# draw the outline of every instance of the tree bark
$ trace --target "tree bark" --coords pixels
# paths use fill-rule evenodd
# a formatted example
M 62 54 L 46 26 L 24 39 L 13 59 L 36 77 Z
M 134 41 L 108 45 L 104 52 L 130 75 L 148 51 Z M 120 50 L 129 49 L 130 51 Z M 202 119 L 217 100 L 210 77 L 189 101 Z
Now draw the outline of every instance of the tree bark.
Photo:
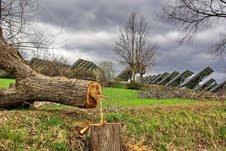
M 3 89 L 0 90 L 0 108 L 5 108 L 18 107 L 23 104 L 27 102 L 27 103 L 31 103 L 35 101 L 46 101 L 59 103 L 78 107 L 87 108 L 92 108 L 96 107 L 98 100 L 101 96 L 102 92 L 100 84 L 96 82 L 74 79 L 68 79 L 64 77 L 49 77 L 38 73 L 34 70 L 25 62 L 21 56 L 18 51 L 5 42 L 2 37 L 0 40 L 0 68 L 8 72 L 16 77 L 16 82 L 15 86 L 7 90 Z
M 111 124 L 97 125 L 94 124 L 90 126 L 90 151 L 121 151 L 121 143 L 120 128 L 120 124 Z
M 140 73 L 140 83 L 143 84 L 143 73 Z

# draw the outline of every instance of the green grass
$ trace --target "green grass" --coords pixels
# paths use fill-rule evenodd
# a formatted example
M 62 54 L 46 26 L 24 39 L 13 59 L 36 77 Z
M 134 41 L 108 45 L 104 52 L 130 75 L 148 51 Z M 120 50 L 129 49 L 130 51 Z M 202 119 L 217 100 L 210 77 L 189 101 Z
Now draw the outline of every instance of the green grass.
M 70 136 L 70 131 L 72 123 L 68 124 L 63 116 L 56 112 L 52 113 L 48 112 L 33 110 L 22 110 L 18 111 L 7 111 L 9 112 L 4 111 L 0 112 L 0 117 L 1 121 L 0 128 L 0 150 L 26 150 L 27 147 L 30 150 L 36 150 L 34 151 L 43 150 L 51 150 L 68 151 L 69 149 L 68 140 Z
M 103 94 L 108 97 L 103 101 L 104 115 L 107 122 L 113 122 L 121 123 L 121 132 L 125 148 L 130 151 L 143 151 L 158 150 L 162 151 L 173 150 L 226 150 L 226 101 L 203 101 L 172 99 L 142 99 L 137 96 L 139 91 L 114 88 L 103 88 Z M 29 150 L 33 151 L 44 150 L 69 151 L 71 147 L 75 150 L 80 150 L 86 143 L 86 137 L 79 136 L 78 131 L 92 123 L 98 123 L 100 119 L 99 109 L 93 109 L 85 110 L 63 105 L 58 106 L 45 107 L 24 110 L 0 111 L 0 150 Z M 12 80 L 0 79 L 0 82 L 4 81 L 4 84 L 0 83 L 0 87 L 7 87 L 6 80 L 8 83 L 15 82 Z
M 166 104 L 162 105 L 158 105 L 150 106 L 139 108 L 135 108 L 127 110 L 112 111 L 105 113 L 105 115 L 107 122 L 114 122 L 123 123 L 122 131 L 125 138 L 124 139 L 128 141 L 128 147 L 135 146 L 139 148 L 146 148 L 143 150 L 200 150 L 204 149 L 209 150 L 222 150 L 226 149 L 226 121 L 225 102 L 224 104 L 217 102 L 202 102 L 191 105 L 182 104 L 170 105 Z
M 15 80 L 13 79 L 1 79 L 0 77 L 0 88 L 8 88 L 11 83 L 15 83 Z
M 103 95 L 107 97 L 103 102 L 103 106 L 107 107 L 114 106 L 120 106 L 124 107 L 129 106 L 127 107 L 141 106 L 151 104 L 167 104 L 184 103 L 197 103 L 197 101 L 196 100 L 192 100 L 174 99 L 143 99 L 138 97 L 138 92 L 140 91 L 134 90 L 123 89 L 115 88 L 104 88 L 103 93 Z

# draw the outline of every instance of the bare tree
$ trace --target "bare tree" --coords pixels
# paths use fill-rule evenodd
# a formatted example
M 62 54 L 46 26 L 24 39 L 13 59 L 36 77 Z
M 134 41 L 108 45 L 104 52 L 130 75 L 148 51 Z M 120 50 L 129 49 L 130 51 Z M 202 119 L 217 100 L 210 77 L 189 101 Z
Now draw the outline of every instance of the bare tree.
M 115 76 L 115 70 L 112 62 L 108 61 L 105 61 L 101 63 L 100 62 L 99 66 L 102 71 L 101 78 L 103 81 L 113 81 L 113 80 Z
M 143 74 L 145 73 L 145 69 L 153 65 L 155 60 L 155 51 L 157 47 L 156 44 L 151 43 L 149 39 L 149 34 L 148 25 L 144 17 L 142 15 L 138 20 L 136 13 L 132 13 L 129 17 L 127 22 L 125 26 L 119 30 L 119 38 L 114 44 L 113 50 L 116 54 L 117 55 L 120 62 L 130 67 L 132 75 L 132 82 L 134 82 L 136 73 L 139 73 L 142 81 Z
M 50 47 L 59 36 L 61 32 L 53 34 L 53 33 L 49 34 L 40 32 L 37 28 L 37 22 L 41 22 L 36 17 L 37 14 L 39 9 L 38 0 L 0 0 L 0 22 L 4 38 L 4 40 L 19 51 L 21 55 L 26 56 L 27 51 L 23 51 L 26 49 L 26 50 L 30 50 L 35 53 L 42 51 L 42 53 L 43 53 L 47 54 L 49 49 L 57 49 L 54 47 Z
M 29 31 L 29 33 L 25 30 L 27 26 L 31 23 L 30 22 L 34 20 L 35 13 L 34 13 L 37 9 L 38 7 L 37 0 L 2 0 L 0 1 L 1 11 L 0 15 L 1 13 L 0 19 L 1 17 L 1 26 L 3 31 L 3 35 L 5 40 L 6 41 L 12 45 L 16 45 L 13 43 L 17 43 L 23 39 L 25 34 L 26 35 L 31 34 L 31 31 Z M 20 39 L 19 41 L 17 40 Z
M 216 26 L 220 21 L 224 21 L 224 18 L 226 18 L 226 1 L 224 0 L 166 0 L 162 5 L 163 10 L 163 14 L 161 16 L 162 20 L 168 23 L 172 23 L 179 29 L 181 33 L 181 37 L 179 42 L 182 44 L 186 41 L 191 41 L 196 35 L 199 31 L 205 30 Z M 221 55 L 225 52 L 226 44 L 226 33 L 223 33 L 219 35 L 219 39 L 214 46 L 211 47 L 212 52 L 217 55 Z
M 17 108 L 22 106 L 25 104 L 31 104 L 35 101 L 46 101 L 60 103 L 80 107 L 87 108 L 91 108 L 96 107 L 98 101 L 101 97 L 101 86 L 97 82 L 74 79 L 70 79 L 63 77 L 49 77 L 39 73 L 30 67 L 22 57 L 16 48 L 16 46 L 10 43 L 11 38 L 12 36 L 14 40 L 18 36 L 17 32 L 16 33 L 14 31 L 21 33 L 28 30 L 27 27 L 23 26 L 24 30 L 22 30 L 21 24 L 22 25 L 26 24 L 20 19 L 26 17 L 26 15 L 22 13 L 26 10 L 28 2 L 32 2 L 32 0 L 6 0 L 3 2 L 2 0 L 1 15 L 2 16 L 0 28 L 0 68 L 9 73 L 15 76 L 16 80 L 16 84 L 8 89 L 0 89 L 0 108 Z M 8 6 L 5 19 L 3 13 Z M 18 30 L 12 30 L 11 25 L 18 28 Z M 14 17 L 19 17 L 19 21 L 18 23 L 16 19 L 14 23 Z M 23 38 L 18 38 L 19 43 Z M 17 12 L 17 9 L 22 10 L 22 11 Z M 33 43 L 38 45 L 40 47 L 39 43 Z M 8 32 L 12 31 L 13 35 Z M 17 22 L 19 25 L 17 27 Z

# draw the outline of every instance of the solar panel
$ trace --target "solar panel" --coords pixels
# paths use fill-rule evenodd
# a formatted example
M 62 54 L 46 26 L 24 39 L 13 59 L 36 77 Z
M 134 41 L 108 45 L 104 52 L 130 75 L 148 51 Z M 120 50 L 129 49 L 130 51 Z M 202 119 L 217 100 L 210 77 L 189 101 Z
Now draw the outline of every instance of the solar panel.
M 34 64 L 36 59 L 37 58 L 32 58 L 29 62 L 29 64 Z
M 42 64 L 42 60 L 41 59 L 37 59 L 36 68 L 37 68 Z
M 72 66 L 72 70 L 74 68 L 80 68 L 90 70 L 99 69 L 99 67 L 95 64 L 94 63 L 83 59 L 81 59 L 77 60 Z
M 159 82 L 164 78 L 170 74 L 167 72 L 164 73 L 153 81 L 152 80 L 152 84 L 158 84 L 158 82 Z
M 145 83 L 146 83 L 146 82 L 148 79 L 154 77 L 152 75 L 144 77 L 142 82 Z
M 158 84 L 159 85 L 165 85 L 171 80 L 178 75 L 179 75 L 179 72 L 175 71 L 173 72 L 161 80 Z
M 210 90 L 210 92 L 214 92 L 215 93 L 221 90 L 226 89 L 226 80 L 224 81 L 220 84 L 214 87 Z
M 131 71 L 129 67 L 126 67 L 120 74 L 119 73 L 117 77 L 120 79 L 124 81 L 128 81 L 131 77 L 132 76 Z
M 33 68 L 37 70 L 48 69 L 50 67 L 54 67 L 54 69 L 69 69 L 70 67 L 71 66 L 60 62 L 54 61 L 45 60 L 37 58 L 32 58 L 29 63 Z
M 72 66 L 72 68 L 76 68 L 78 64 L 80 64 L 83 60 L 84 59 L 80 59 L 76 61 Z
M 214 83 L 215 81 L 216 83 L 216 80 L 212 78 L 210 79 L 198 87 L 197 88 L 196 90 L 198 90 L 202 91 L 203 90 Z
M 150 76 L 145 76 L 142 81 L 143 83 L 146 79 L 147 81 L 147 78 Z
M 152 78 L 148 81 L 148 84 L 152 84 L 153 80 L 154 81 L 162 75 L 163 74 L 158 74 L 158 75 Z
M 85 68 L 87 64 L 91 63 L 87 61 L 85 61 L 83 60 L 80 66 L 78 67 L 81 68 Z
M 213 83 L 209 86 L 204 89 L 204 91 L 210 91 L 210 90 L 218 85 L 215 81 L 214 83 Z
M 191 76 L 191 75 L 195 73 L 191 72 L 193 71 L 187 70 L 182 73 L 173 78 L 171 81 L 168 81 L 170 82 L 165 85 L 171 87 L 176 87 L 182 83 L 183 83 L 186 78 Z
M 153 76 L 148 78 L 145 82 L 147 84 L 148 84 L 154 79 L 158 76 L 156 75 Z
M 180 87 L 184 87 L 192 89 L 194 89 L 198 84 L 200 82 L 207 77 L 212 73 L 215 72 L 209 67 L 208 67 L 204 69 L 197 73 L 197 74 L 186 80 L 184 80 L 186 81 L 179 86 Z

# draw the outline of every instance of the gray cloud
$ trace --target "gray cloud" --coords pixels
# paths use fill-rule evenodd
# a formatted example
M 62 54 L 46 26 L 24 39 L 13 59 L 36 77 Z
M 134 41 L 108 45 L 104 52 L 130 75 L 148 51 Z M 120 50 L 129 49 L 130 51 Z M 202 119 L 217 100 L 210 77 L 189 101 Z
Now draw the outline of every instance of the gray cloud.
M 225 62 L 220 58 L 214 58 L 209 55 L 208 51 L 210 44 L 215 41 L 218 33 L 224 31 L 224 26 L 218 26 L 216 28 L 200 32 L 197 36 L 193 43 L 180 46 L 176 43 L 179 35 L 177 31 L 170 26 L 157 21 L 156 14 L 160 12 L 160 1 L 152 0 L 116 0 L 112 1 L 108 0 L 66 0 L 62 1 L 50 0 L 42 0 L 40 5 L 40 11 L 38 15 L 39 19 L 44 21 L 40 30 L 45 30 L 48 26 L 51 32 L 58 29 L 63 25 L 63 33 L 60 40 L 62 41 L 66 41 L 67 45 L 61 51 L 69 61 L 71 64 L 81 57 L 98 63 L 105 60 L 111 60 L 115 61 L 115 57 L 112 51 L 112 45 L 117 36 L 118 27 L 124 25 L 130 12 L 137 12 L 144 15 L 149 23 L 152 30 L 150 38 L 153 41 L 158 43 L 159 47 L 157 54 L 157 64 L 148 74 L 154 74 L 161 73 L 166 71 L 171 72 L 175 70 L 182 72 L 186 69 L 192 70 L 193 72 L 197 72 L 208 66 L 214 69 L 215 73 L 211 76 L 215 78 L 220 82 L 226 79 L 224 67 Z

